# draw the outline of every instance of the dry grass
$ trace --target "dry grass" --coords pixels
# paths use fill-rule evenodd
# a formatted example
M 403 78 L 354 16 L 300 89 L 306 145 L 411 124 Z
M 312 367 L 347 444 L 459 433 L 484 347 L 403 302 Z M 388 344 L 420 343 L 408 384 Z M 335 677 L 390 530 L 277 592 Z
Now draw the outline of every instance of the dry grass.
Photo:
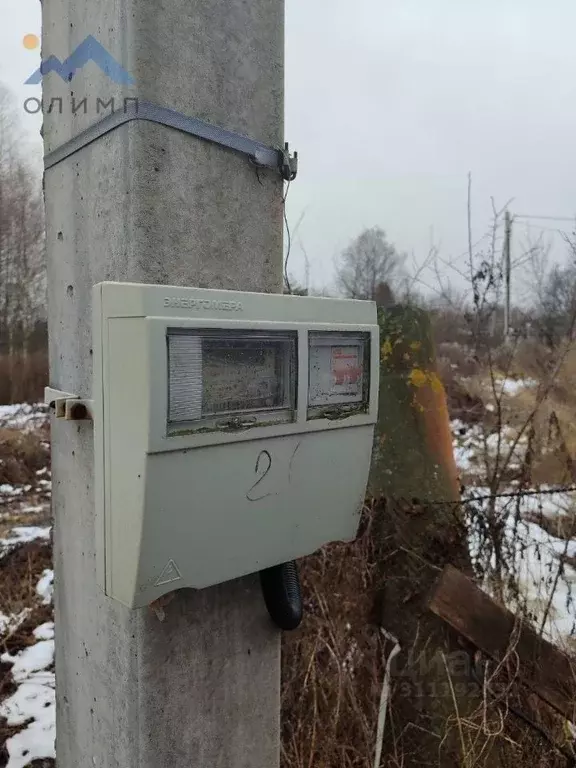
M 0 427 L 0 484 L 6 483 L 11 484 L 25 484 L 34 483 L 36 479 L 36 471 L 50 465 L 50 454 L 47 445 L 49 438 L 49 428 L 47 425 L 33 431 L 27 432 L 17 429 Z
M 26 356 L 18 354 L 11 356 L 0 356 L 0 403 L 38 402 L 42 400 L 44 389 L 49 379 L 48 370 L 48 354 L 44 351 L 38 351 Z
M 457 371 L 459 376 L 464 377 L 472 377 L 478 374 L 481 367 L 477 358 L 465 347 L 457 343 L 442 342 L 437 344 L 436 351 L 436 357 L 438 364 L 453 371 Z
M 437 522 L 436 515 L 410 505 L 387 505 L 365 509 L 361 534 L 353 544 L 334 544 L 302 562 L 301 571 L 306 611 L 304 623 L 298 631 L 284 635 L 282 666 L 282 768 L 374 768 L 379 703 L 387 659 L 395 645 L 381 633 L 381 623 L 398 638 L 401 650 L 391 667 L 392 681 L 379 768 L 516 768 L 529 765 L 550 768 L 566 767 L 570 749 L 562 720 L 519 684 L 516 667 L 507 660 L 496 669 L 488 668 L 484 677 L 474 677 L 474 651 L 426 609 L 427 587 L 435 581 L 439 566 L 459 550 L 457 542 L 446 528 L 430 533 L 429 522 Z M 408 537 L 414 544 L 414 549 L 407 549 Z
M 339 766 L 350 768 L 368 768 L 373 758 L 377 708 L 381 685 L 381 637 L 374 619 L 374 608 L 377 572 L 370 527 L 371 517 L 368 513 L 364 520 L 364 533 L 352 544 L 335 544 L 304 560 L 301 569 L 306 617 L 301 629 L 283 636 L 282 735 L 282 768 L 328 768 Z
M 493 350 L 489 360 L 484 360 L 481 368 L 472 376 L 467 375 L 452 363 L 444 359 L 439 366 L 439 372 L 446 389 L 450 415 L 467 423 L 484 422 L 487 434 L 503 429 L 522 430 L 526 438 L 530 437 L 530 477 L 523 480 L 535 484 L 573 484 L 576 480 L 576 357 L 576 347 L 551 352 L 535 341 L 525 341 L 511 347 Z M 516 394 L 502 394 L 502 382 L 504 378 L 536 381 L 539 385 L 520 388 Z
M 482 398 L 474 388 L 470 386 L 469 381 L 463 382 L 458 378 L 453 370 L 439 365 L 438 368 L 438 375 L 440 376 L 445 388 L 447 400 L 447 405 L 451 418 L 455 419 L 459 419 L 465 423 L 470 424 L 477 423 L 483 420 L 485 415 L 485 407 Z
M 576 348 L 561 352 L 562 360 L 553 378 L 550 373 L 552 365 L 547 352 L 532 346 L 528 351 L 520 349 L 511 366 L 515 375 L 540 381 L 539 386 L 521 389 L 516 396 L 502 399 L 504 424 L 517 429 L 529 422 L 531 435 L 531 482 L 535 484 L 572 484 L 576 479 L 574 461 L 576 452 Z
M 7 616 L 20 616 L 20 625 L 11 625 L 0 637 L 0 653 L 14 654 L 37 642 L 32 631 L 39 625 L 52 620 L 52 605 L 44 605 L 36 591 L 37 585 L 45 570 L 53 567 L 50 542 L 36 541 L 19 545 L 0 558 L 0 614 Z M 48 491 L 39 485 L 36 472 L 50 465 L 50 458 L 48 445 L 49 427 L 45 425 L 28 431 L 12 428 L 0 428 L 0 485 L 5 483 L 16 486 L 30 486 L 30 491 L 23 496 L 7 497 L 0 507 L 0 537 L 9 537 L 10 530 L 17 525 L 47 525 L 51 516 L 47 501 Z M 7 726 L 5 719 L 0 719 L 0 768 L 8 764 L 8 755 L 5 744 L 8 739 L 23 729 L 27 725 Z M 0 664 L 0 700 L 7 698 L 17 690 L 12 678 L 11 664 Z M 51 760 L 35 760 L 26 768 L 54 768 L 55 762 Z M 37 506 L 37 511 L 22 512 L 22 500 L 28 507 Z
M 17 615 L 26 609 L 30 609 L 30 615 L 20 626 L 16 632 L 0 639 L 3 651 L 13 652 L 35 642 L 31 631 L 41 623 L 51 620 L 52 605 L 43 605 L 36 591 L 36 587 L 45 569 L 52 569 L 52 558 L 51 547 L 48 542 L 33 541 L 19 546 L 0 560 L 0 580 L 2 584 L 0 595 L 0 613 L 7 615 Z

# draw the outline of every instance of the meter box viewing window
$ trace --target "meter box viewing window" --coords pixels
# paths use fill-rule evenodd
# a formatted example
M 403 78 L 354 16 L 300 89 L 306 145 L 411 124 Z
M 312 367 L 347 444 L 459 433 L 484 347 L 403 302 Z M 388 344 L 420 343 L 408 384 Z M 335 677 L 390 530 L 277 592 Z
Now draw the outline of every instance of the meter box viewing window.
M 296 395 L 297 333 L 290 333 L 230 332 L 209 330 L 201 331 L 173 328 L 168 330 L 169 392 L 169 433 L 176 434 L 183 429 L 193 429 L 199 426 L 225 427 L 234 419 L 244 419 L 247 425 L 295 420 Z
M 310 332 L 309 337 L 309 372 L 310 378 L 308 403 L 310 416 L 318 415 L 322 416 L 326 406 L 345 406 L 349 413 L 367 411 L 369 404 L 369 388 L 370 334 Z
M 106 594 L 133 609 L 148 604 L 176 588 L 203 588 L 299 558 L 331 541 L 355 538 L 367 482 L 377 410 L 379 343 L 375 304 L 362 301 L 235 292 L 166 286 L 102 283 L 94 287 L 93 304 L 96 510 L 98 579 Z

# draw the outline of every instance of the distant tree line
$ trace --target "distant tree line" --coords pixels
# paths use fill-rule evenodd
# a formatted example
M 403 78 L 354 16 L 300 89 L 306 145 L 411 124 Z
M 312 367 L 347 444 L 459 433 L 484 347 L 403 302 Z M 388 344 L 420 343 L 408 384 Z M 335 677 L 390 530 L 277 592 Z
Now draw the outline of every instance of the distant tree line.
M 37 352 L 42 352 L 44 363 L 46 355 L 45 295 L 46 291 L 44 229 L 42 192 L 39 173 L 35 171 L 26 155 L 11 99 L 6 90 L 0 87 L 0 374 L 2 381 L 0 397 L 10 400 L 18 399 L 27 393 L 27 382 L 34 377 L 30 365 L 38 366 Z

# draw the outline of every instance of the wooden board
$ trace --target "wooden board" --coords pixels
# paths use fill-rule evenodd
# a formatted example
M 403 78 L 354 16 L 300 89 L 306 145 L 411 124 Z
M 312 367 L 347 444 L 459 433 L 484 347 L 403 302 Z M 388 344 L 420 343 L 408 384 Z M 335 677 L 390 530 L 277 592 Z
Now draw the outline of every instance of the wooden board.
M 555 646 L 543 639 L 526 623 L 521 621 L 512 613 L 499 605 L 462 573 L 452 566 L 447 566 L 435 586 L 428 603 L 429 609 L 452 627 L 479 649 L 494 660 L 502 660 L 510 648 L 511 637 L 515 639 L 513 645 L 519 659 L 519 673 L 523 681 L 543 700 L 573 722 L 576 715 L 576 660 L 572 660 Z

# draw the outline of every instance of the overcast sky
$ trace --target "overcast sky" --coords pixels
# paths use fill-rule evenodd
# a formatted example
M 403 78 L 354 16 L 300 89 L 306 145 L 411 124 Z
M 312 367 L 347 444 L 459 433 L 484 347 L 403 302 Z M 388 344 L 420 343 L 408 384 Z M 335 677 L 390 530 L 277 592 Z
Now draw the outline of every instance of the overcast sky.
M 291 271 L 303 279 L 302 241 L 310 257 L 312 284 L 327 285 L 334 257 L 362 228 L 379 225 L 399 248 L 423 260 L 433 239 L 447 259 L 466 249 L 466 192 L 468 171 L 473 175 L 474 235 L 477 240 L 489 225 L 491 195 L 501 204 L 514 197 L 511 209 L 514 213 L 567 216 L 576 213 L 575 139 L 576 135 L 576 2 L 570 0 L 373 0 L 287 0 L 286 138 L 300 152 L 300 174 L 289 191 L 288 218 L 293 227 L 305 210 L 291 256 Z M 22 83 L 38 64 L 38 53 L 23 49 L 22 35 L 40 32 L 40 0 L 0 0 L 0 80 L 15 92 L 19 105 L 32 91 Z M 36 157 L 40 157 L 39 119 L 24 115 L 23 121 Z M 526 232 L 517 226 L 517 248 Z M 542 220 L 532 226 L 564 226 Z

